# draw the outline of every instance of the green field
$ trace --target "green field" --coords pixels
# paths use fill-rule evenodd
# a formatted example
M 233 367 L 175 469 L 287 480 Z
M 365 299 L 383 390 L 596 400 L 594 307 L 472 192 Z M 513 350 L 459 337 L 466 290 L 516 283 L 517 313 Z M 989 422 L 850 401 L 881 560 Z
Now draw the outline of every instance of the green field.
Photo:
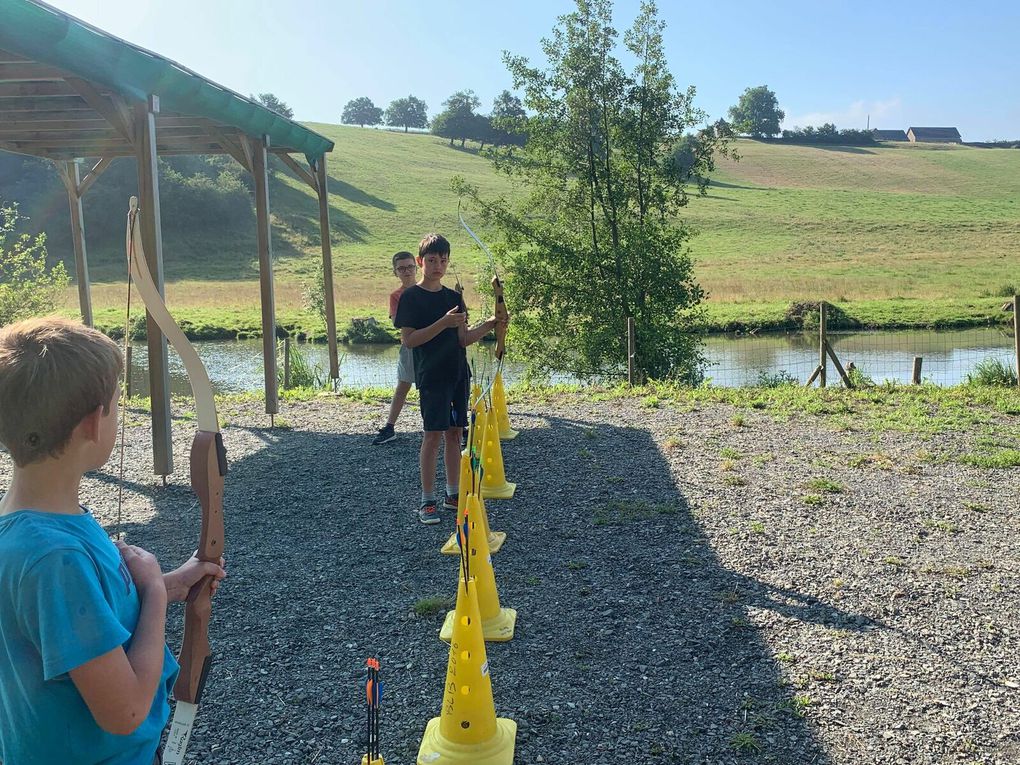
M 692 197 L 687 212 L 700 234 L 690 243 L 699 279 L 710 295 L 706 306 L 712 327 L 772 326 L 780 322 L 790 301 L 828 299 L 864 323 L 882 326 L 975 323 L 994 315 L 1003 301 L 998 297 L 1020 283 L 1020 151 L 933 145 L 889 144 L 876 147 L 807 147 L 742 140 L 735 144 L 741 161 L 723 160 L 707 198 Z M 493 195 L 510 189 L 474 149 L 463 150 L 433 136 L 314 124 L 310 125 L 337 142 L 329 161 L 335 272 L 339 312 L 343 316 L 384 313 L 385 295 L 395 284 L 386 264 L 393 251 L 413 248 L 423 233 L 437 229 L 452 238 L 454 263 L 471 292 L 484 259 L 456 223 L 457 202 L 448 183 L 458 173 Z M 242 323 L 256 316 L 258 296 L 254 232 L 198 240 L 165 216 L 168 297 L 175 308 L 187 312 L 205 308 L 204 319 L 215 323 L 219 314 Z M 272 191 L 278 310 L 301 312 L 303 284 L 319 258 L 317 208 L 310 189 L 282 172 Z M 97 308 L 114 317 L 123 305 L 122 253 L 95 247 L 90 251 Z M 65 211 L 56 205 L 53 224 L 66 227 Z

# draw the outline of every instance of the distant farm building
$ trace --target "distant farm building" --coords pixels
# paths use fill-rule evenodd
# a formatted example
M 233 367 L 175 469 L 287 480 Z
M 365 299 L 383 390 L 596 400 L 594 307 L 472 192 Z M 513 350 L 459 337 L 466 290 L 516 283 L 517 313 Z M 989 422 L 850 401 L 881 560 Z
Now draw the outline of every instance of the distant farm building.
M 900 141 L 905 142 L 909 140 L 907 134 L 902 130 L 885 130 L 873 129 L 872 132 L 873 136 L 876 141 Z
M 954 127 L 910 127 L 907 132 L 908 139 L 912 142 L 953 143 L 962 143 L 962 138 L 958 130 Z

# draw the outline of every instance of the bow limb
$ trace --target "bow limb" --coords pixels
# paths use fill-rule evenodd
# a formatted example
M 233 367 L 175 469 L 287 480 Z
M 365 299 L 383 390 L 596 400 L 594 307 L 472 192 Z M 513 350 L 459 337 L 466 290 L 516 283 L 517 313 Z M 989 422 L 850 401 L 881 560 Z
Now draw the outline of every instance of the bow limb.
M 493 277 L 491 282 L 494 294 L 496 326 L 495 330 L 496 338 L 496 346 L 495 353 L 497 361 L 501 363 L 505 352 L 505 345 L 509 315 L 505 303 L 503 286 L 496 271 L 495 260 L 490 250 L 473 231 L 466 222 L 458 208 L 458 215 L 461 225 L 469 235 L 488 256 L 493 273 Z
M 197 557 L 201 560 L 218 564 L 224 549 L 223 491 L 227 469 L 226 456 L 220 432 L 213 391 L 206 369 L 194 348 L 170 314 L 152 279 L 143 246 L 137 198 L 132 197 L 128 216 L 127 243 L 131 272 L 147 310 L 180 357 L 185 367 L 195 400 L 198 424 L 190 455 L 191 485 L 202 507 L 202 521 Z M 215 578 L 206 576 L 192 587 L 187 597 L 184 633 L 179 661 L 181 669 L 173 691 L 176 701 L 198 705 L 211 657 L 208 628 L 211 612 L 211 587 Z

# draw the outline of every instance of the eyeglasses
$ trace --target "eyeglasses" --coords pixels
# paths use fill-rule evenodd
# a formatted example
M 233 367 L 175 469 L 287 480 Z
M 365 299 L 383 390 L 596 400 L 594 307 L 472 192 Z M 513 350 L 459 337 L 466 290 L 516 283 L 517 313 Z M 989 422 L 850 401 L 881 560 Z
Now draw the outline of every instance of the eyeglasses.
M 395 270 L 399 273 L 413 273 L 416 269 L 416 265 L 409 265 L 407 266 L 397 266 Z

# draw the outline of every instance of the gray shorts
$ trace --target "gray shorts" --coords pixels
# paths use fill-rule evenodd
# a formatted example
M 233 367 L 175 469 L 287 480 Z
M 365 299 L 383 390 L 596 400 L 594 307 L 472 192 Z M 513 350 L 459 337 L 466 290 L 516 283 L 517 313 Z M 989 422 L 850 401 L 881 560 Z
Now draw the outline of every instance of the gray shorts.
M 402 344 L 399 351 L 397 370 L 398 382 L 402 382 L 412 384 L 415 382 L 415 376 L 413 351 Z

